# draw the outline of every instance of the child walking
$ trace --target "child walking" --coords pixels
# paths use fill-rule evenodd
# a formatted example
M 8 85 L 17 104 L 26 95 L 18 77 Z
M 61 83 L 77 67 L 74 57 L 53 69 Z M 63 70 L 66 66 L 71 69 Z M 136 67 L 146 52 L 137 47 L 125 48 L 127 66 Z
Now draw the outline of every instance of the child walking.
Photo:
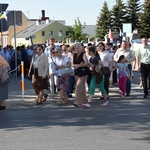
M 122 97 L 124 97 L 126 93 L 126 84 L 127 80 L 130 76 L 129 71 L 127 65 L 128 67 L 128 63 L 125 62 L 125 56 L 123 55 L 122 54 L 119 58 L 118 62 L 117 63 L 117 71 L 119 80 L 118 85 L 121 92 Z

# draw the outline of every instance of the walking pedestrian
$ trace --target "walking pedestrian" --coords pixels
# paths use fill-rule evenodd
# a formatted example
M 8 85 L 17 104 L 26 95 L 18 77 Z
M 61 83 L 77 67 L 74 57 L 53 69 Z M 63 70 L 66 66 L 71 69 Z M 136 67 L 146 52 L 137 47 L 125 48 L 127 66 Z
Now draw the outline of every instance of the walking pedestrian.
M 118 62 L 117 63 L 117 70 L 118 74 L 119 82 L 118 81 L 119 88 L 121 92 L 122 97 L 124 97 L 126 92 L 126 82 L 129 77 L 130 80 L 130 75 L 128 67 L 128 64 L 126 63 L 126 59 L 124 55 L 121 55 L 119 58 Z
M 0 71 L 1 69 L 0 73 L 1 71 L 0 76 L 0 110 L 4 110 L 6 108 L 5 105 L 4 100 L 8 99 L 8 83 L 7 82 L 3 84 L 1 84 L 1 79 L 2 81 L 1 77 L 3 72 L 7 72 L 7 70 L 9 66 L 9 65 L 5 59 L 0 55 Z
M 86 102 L 87 102 L 86 96 L 85 83 L 87 78 L 87 74 L 85 74 L 82 76 L 81 77 L 78 73 L 78 71 L 82 71 L 82 69 L 87 70 L 88 70 L 88 68 L 84 68 L 88 66 L 88 60 L 85 53 L 83 52 L 83 48 L 81 44 L 81 43 L 78 42 L 74 44 L 75 53 L 73 57 L 73 66 L 75 70 L 75 77 L 76 83 L 75 96 L 75 100 L 73 105 L 76 107 L 77 107 L 82 104 Z
M 61 48 L 57 46 L 55 49 L 56 55 L 57 55 L 56 59 L 55 63 L 56 61 L 56 68 L 58 76 L 58 87 L 60 91 L 60 95 L 59 99 L 58 104 L 67 103 L 68 101 L 67 93 L 68 89 L 68 85 L 69 75 L 71 74 L 63 73 L 65 74 L 62 73 L 65 68 L 70 68 L 71 70 L 71 62 L 68 58 L 68 57 L 62 55 L 62 50 Z M 73 73 L 73 70 L 72 71 Z
M 132 63 L 135 59 L 135 57 L 132 52 L 130 48 L 127 47 L 127 42 L 126 41 L 122 41 L 121 47 L 118 49 L 117 50 L 114 56 L 114 60 L 117 62 L 118 61 L 120 56 L 123 55 L 125 56 L 125 60 L 128 64 L 128 68 L 130 72 L 130 79 L 132 76 Z M 127 83 L 126 88 L 126 96 L 129 96 L 130 95 L 131 87 L 131 80 L 127 79 L 126 85 Z
M 93 98 L 93 96 L 95 92 L 96 84 L 100 85 L 99 86 L 99 89 L 101 92 L 104 98 L 104 102 L 103 102 L 102 106 L 106 106 L 108 103 L 107 98 L 107 94 L 104 88 L 104 76 L 102 71 L 103 67 L 103 64 L 101 60 L 100 61 L 100 56 L 96 52 L 95 47 L 92 46 L 88 47 L 88 49 L 89 52 L 87 53 L 91 56 L 89 61 L 90 63 L 90 69 L 92 73 L 92 75 L 90 83 L 89 93 L 88 102 L 87 102 L 81 105 L 87 108 L 90 108 L 91 106 L 91 102 Z
M 48 76 L 48 69 L 49 65 L 48 64 L 48 60 L 47 56 L 43 53 L 43 47 L 40 45 L 39 44 L 36 48 L 36 53 L 35 57 L 33 57 L 30 67 L 28 74 L 29 77 L 30 75 L 30 74 L 32 66 L 33 66 L 34 72 L 33 78 L 32 79 L 32 83 L 37 96 L 36 100 L 37 104 L 37 105 L 41 104 L 46 100 L 44 96 L 45 96 L 44 89 L 47 89 L 48 87 L 47 74 Z
M 148 88 L 147 79 L 149 79 L 150 81 L 150 45 L 148 43 L 148 39 L 147 37 L 143 37 L 142 40 L 142 46 L 140 47 L 139 48 L 136 52 L 138 66 L 138 70 L 141 71 L 142 83 L 143 88 L 144 92 L 144 94 L 143 98 L 147 98 L 148 94 Z

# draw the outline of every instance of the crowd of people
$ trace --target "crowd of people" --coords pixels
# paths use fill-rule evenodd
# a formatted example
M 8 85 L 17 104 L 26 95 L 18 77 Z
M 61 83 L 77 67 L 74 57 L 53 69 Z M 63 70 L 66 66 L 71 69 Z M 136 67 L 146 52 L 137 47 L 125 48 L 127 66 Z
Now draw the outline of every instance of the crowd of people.
M 55 39 L 50 37 L 49 42 L 49 46 L 45 47 L 38 45 L 34 49 L 28 46 L 26 49 L 24 45 L 16 48 L 17 52 L 17 66 L 24 60 L 25 68 L 25 77 L 29 77 L 32 78 L 32 84 L 34 89 L 37 96 L 36 100 L 35 100 L 38 105 L 43 104 L 46 100 L 48 96 L 44 90 L 49 88 L 50 92 L 50 97 L 55 98 L 56 93 L 59 92 L 59 97 L 58 104 L 63 104 L 68 103 L 70 96 L 71 98 L 74 91 L 75 95 L 73 105 L 76 107 L 82 105 L 83 107 L 90 108 L 93 97 L 95 93 L 95 88 L 98 87 L 101 94 L 100 99 L 104 99 L 103 100 L 102 106 L 107 106 L 109 97 L 109 88 L 114 84 L 118 84 L 120 91 L 121 97 L 129 96 L 131 91 L 131 85 L 133 73 L 132 70 L 132 62 L 136 60 L 138 61 L 138 70 L 141 70 L 141 76 L 144 93 L 143 99 L 148 96 L 148 88 L 150 88 L 149 82 L 150 76 L 150 46 L 147 42 L 147 37 L 142 37 L 142 46 L 137 51 L 137 53 L 133 53 L 131 49 L 131 45 L 128 41 L 123 41 L 119 47 L 114 45 L 111 43 L 106 43 L 100 42 L 96 45 L 97 44 L 88 43 L 86 47 L 82 43 L 78 42 L 72 45 L 65 44 L 59 45 L 55 45 Z M 0 55 L 5 59 L 8 64 L 8 69 L 13 75 L 13 71 L 15 68 L 15 51 L 12 46 L 8 46 L 3 48 L 0 45 Z M 0 91 L 0 101 L 2 96 Z M 20 75 L 19 69 L 17 74 Z M 3 107 L 4 103 L 3 104 L 0 108 Z M 89 93 L 87 98 L 87 93 Z M 0 64 L 1 67 L 1 61 Z

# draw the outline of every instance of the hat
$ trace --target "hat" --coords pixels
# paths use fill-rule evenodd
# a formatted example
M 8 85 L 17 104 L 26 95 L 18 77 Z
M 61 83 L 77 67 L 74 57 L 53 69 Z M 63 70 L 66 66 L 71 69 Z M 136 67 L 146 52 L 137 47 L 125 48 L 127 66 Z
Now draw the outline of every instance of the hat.
M 62 53 L 62 50 L 60 46 L 56 46 L 55 49 L 55 51 L 57 51 L 61 53 Z

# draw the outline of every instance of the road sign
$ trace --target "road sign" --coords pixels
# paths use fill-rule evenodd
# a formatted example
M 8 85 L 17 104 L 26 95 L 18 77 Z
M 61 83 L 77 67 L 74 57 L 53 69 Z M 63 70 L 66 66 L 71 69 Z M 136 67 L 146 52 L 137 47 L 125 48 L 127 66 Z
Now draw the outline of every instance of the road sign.
M 5 17 L 5 12 L 8 6 L 8 4 L 4 4 L 0 3 L 0 18 L 1 16 L 0 21 L 0 32 L 4 32 L 8 30 L 9 26 L 8 27 L 7 21 Z
M 123 23 L 123 32 L 126 33 L 132 33 L 132 23 Z
M 8 25 L 10 26 L 16 24 L 14 25 L 22 26 L 22 11 L 9 11 L 8 15 L 7 16 Z M 14 18 L 15 18 L 15 19 L 14 20 Z
M 8 5 L 9 4 L 4 4 L 0 3 L 0 12 L 3 12 L 7 9 Z

